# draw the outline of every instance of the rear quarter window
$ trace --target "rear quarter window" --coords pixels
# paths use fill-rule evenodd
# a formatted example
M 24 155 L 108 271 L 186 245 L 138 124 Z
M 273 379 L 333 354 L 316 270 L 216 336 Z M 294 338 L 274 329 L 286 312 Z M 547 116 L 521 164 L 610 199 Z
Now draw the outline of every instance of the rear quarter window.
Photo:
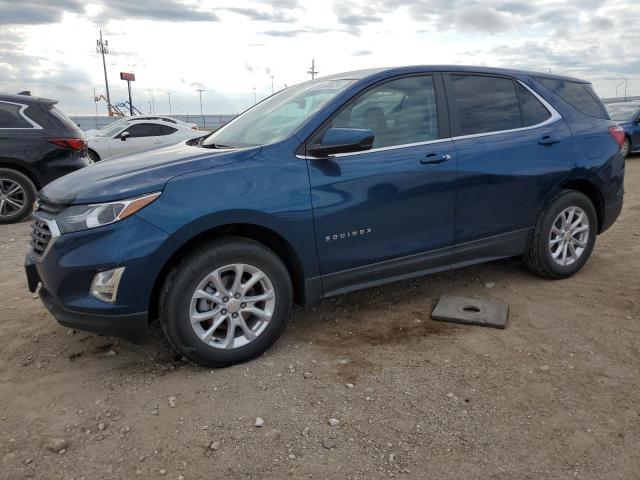
M 22 105 L 10 103 L 0 102 L 0 128 L 12 129 L 17 128 L 23 129 L 27 128 L 28 129 L 33 128 L 32 124 L 28 122 L 20 112 Z
M 566 80 L 541 77 L 534 77 L 535 80 L 551 90 L 578 111 L 586 115 L 597 118 L 610 120 L 609 115 L 604 105 L 600 100 L 594 90 L 591 84 L 571 81 Z

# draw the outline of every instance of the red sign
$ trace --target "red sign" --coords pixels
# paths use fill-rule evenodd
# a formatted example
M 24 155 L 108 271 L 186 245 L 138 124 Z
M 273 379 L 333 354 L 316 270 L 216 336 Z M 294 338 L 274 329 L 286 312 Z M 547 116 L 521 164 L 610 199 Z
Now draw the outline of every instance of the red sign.
M 135 74 L 133 73 L 120 72 L 120 76 L 121 80 L 134 81 L 135 81 Z

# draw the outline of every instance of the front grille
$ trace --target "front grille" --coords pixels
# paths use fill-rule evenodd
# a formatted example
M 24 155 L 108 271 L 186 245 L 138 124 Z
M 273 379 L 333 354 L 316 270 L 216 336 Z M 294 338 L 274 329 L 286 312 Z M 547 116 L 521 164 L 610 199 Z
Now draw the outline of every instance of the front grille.
M 47 223 L 36 218 L 31 225 L 32 229 L 31 236 L 31 240 L 30 244 L 37 256 L 42 257 L 46 251 L 48 246 L 52 239 L 52 233 Z

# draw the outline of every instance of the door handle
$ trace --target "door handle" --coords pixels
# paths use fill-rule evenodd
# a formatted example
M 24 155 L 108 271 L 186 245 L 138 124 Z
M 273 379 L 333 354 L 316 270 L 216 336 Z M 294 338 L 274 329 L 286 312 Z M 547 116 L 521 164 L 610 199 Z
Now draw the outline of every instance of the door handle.
M 557 137 L 547 136 L 545 136 L 537 142 L 541 145 L 548 146 L 552 145 L 561 141 L 561 138 Z
M 450 154 L 446 154 L 438 156 L 438 154 L 434 153 L 430 153 L 420 160 L 420 163 L 428 165 L 436 165 L 451 160 L 452 156 Z

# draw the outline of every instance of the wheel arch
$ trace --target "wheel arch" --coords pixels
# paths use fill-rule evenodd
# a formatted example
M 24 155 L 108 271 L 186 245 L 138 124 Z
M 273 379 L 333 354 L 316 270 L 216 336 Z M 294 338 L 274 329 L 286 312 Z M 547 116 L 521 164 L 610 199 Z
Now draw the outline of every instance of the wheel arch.
M 597 215 L 598 227 L 597 231 L 599 234 L 602 230 L 602 227 L 604 223 L 604 199 L 601 191 L 594 183 L 587 179 L 581 178 L 566 181 L 559 186 L 560 189 L 565 189 L 577 191 L 588 197 L 594 206 Z
M 102 160 L 102 158 L 98 151 L 93 148 L 89 147 L 87 149 L 88 152 L 92 152 L 97 156 L 98 160 Z
M 151 293 L 149 305 L 149 321 L 155 320 L 158 315 L 158 308 L 161 291 L 167 275 L 174 266 L 187 254 L 203 242 L 209 241 L 213 239 L 228 237 L 241 237 L 254 240 L 272 250 L 279 256 L 284 263 L 291 277 L 294 293 L 294 302 L 299 305 L 305 305 L 307 301 L 306 294 L 304 269 L 300 258 L 294 247 L 281 234 L 270 228 L 257 224 L 239 222 L 220 225 L 207 229 L 194 235 L 171 254 L 156 277 Z
M 29 169 L 17 164 L 0 160 L 0 169 L 7 169 L 16 171 L 26 176 L 34 185 L 37 191 L 41 189 L 42 187 L 36 176 Z

